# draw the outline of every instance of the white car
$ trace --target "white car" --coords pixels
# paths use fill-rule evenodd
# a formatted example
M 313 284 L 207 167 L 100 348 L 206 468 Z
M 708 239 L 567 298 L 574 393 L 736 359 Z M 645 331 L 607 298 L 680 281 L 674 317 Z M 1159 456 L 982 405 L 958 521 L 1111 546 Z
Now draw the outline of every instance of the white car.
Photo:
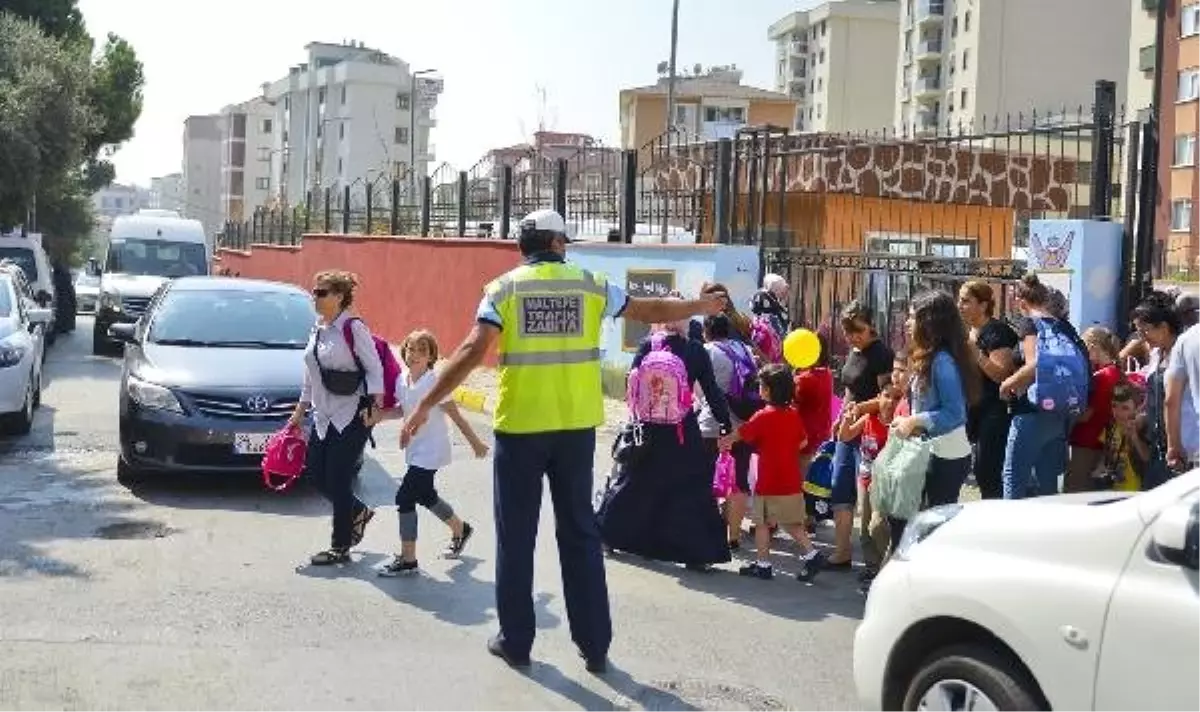
M 32 428 L 34 411 L 40 404 L 46 330 L 50 324 L 52 313 L 50 309 L 38 307 L 20 270 L 3 267 L 0 271 L 0 426 L 6 433 L 27 434 Z
M 893 558 L 874 581 L 854 643 L 854 675 L 859 696 L 868 709 L 1059 710 L 1123 709 L 1200 710 L 1200 592 L 1197 572 L 1200 538 L 1200 469 L 1147 492 L 1133 495 L 1104 492 L 936 507 L 918 515 L 908 526 Z

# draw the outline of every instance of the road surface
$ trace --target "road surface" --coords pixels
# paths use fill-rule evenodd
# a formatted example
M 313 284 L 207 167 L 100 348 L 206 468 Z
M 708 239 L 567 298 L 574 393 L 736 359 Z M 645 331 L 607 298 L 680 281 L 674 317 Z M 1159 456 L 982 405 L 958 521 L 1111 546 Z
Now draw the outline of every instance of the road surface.
M 529 674 L 515 672 L 487 654 L 483 645 L 495 626 L 490 462 L 473 460 L 458 442 L 455 464 L 440 474 L 439 488 L 465 518 L 481 526 L 462 560 L 453 563 L 435 558 L 447 536 L 431 516 L 422 515 L 422 577 L 382 580 L 372 570 L 396 548 L 393 474 L 404 471 L 393 424 L 383 428 L 363 474 L 364 498 L 381 509 L 352 565 L 332 570 L 307 567 L 307 556 L 328 543 L 328 509 L 321 498 L 306 488 L 283 495 L 264 492 L 256 482 L 208 478 L 160 481 L 131 492 L 115 482 L 118 361 L 89 355 L 91 320 L 81 318 L 78 332 L 60 340 L 49 356 L 44 403 L 31 436 L 0 440 L 0 708 L 287 709 L 487 708 L 492 709 L 844 709 L 856 706 L 850 672 L 852 636 L 863 605 L 850 575 L 828 573 L 808 587 L 786 578 L 768 582 L 738 578 L 735 563 L 716 573 L 694 573 L 629 557 L 608 560 L 615 633 L 610 673 L 598 677 L 585 673 L 567 631 L 548 501 L 537 556 L 538 637 Z

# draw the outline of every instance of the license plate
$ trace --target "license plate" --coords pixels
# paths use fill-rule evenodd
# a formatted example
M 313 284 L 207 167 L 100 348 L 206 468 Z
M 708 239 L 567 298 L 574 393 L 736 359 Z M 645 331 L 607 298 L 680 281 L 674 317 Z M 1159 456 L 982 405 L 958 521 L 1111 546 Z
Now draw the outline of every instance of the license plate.
M 260 455 L 264 453 L 271 435 L 266 433 L 238 433 L 234 435 L 233 449 L 235 454 L 240 455 Z

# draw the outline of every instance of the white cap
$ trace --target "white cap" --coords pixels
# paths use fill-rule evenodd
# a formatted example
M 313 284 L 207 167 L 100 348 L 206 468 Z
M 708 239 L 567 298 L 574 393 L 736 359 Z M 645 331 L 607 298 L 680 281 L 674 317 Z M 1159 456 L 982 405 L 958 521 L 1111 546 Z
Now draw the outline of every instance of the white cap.
M 565 220 L 557 211 L 550 209 L 544 209 L 535 211 L 525 216 L 521 223 L 522 228 L 528 227 L 538 231 L 544 231 L 566 236 L 567 230 Z

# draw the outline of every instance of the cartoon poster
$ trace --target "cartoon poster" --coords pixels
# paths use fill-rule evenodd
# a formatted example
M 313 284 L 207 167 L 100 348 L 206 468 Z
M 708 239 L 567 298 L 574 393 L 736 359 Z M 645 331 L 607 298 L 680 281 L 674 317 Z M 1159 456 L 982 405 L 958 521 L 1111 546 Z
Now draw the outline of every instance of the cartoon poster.
M 1044 284 L 1061 292 L 1071 301 L 1073 271 L 1070 266 L 1071 251 L 1075 243 L 1079 225 L 1078 221 L 1038 220 L 1030 222 L 1029 266 Z

